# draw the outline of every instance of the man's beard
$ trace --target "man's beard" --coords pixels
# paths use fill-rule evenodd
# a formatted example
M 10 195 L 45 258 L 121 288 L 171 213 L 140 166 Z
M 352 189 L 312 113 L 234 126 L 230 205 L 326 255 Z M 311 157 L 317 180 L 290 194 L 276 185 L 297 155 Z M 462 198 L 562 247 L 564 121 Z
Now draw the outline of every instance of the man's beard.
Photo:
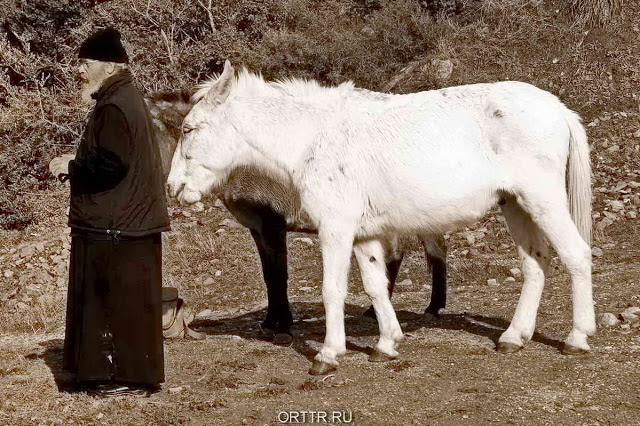
M 84 103 L 90 103 L 94 100 L 91 96 L 99 90 L 101 86 L 103 81 L 98 81 L 90 82 L 92 81 L 82 80 L 81 97 Z

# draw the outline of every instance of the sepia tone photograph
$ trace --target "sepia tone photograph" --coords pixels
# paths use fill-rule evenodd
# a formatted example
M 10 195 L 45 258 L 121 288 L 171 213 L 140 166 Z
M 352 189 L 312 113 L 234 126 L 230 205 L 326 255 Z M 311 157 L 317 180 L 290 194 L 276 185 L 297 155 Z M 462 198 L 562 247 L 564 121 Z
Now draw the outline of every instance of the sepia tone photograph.
M 0 17 L 0 425 L 568 425 L 640 425 L 640 2 L 625 0 L 1 0 Z

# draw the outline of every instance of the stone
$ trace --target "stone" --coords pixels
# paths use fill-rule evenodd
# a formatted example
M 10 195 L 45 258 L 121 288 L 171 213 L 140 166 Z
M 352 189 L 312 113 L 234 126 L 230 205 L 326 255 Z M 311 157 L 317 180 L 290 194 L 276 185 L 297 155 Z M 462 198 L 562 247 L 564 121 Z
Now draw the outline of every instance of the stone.
M 6 270 L 5 272 L 4 270 L 4 277 L 8 278 L 12 278 L 14 276 L 14 272 L 10 270 Z
M 186 210 L 184 211 L 182 211 L 182 215 L 186 217 L 190 217 L 192 216 L 191 212 L 190 212 Z
M 220 226 L 226 226 L 232 228 L 243 228 L 243 225 L 232 219 L 224 219 L 220 224 Z
M 215 231 L 216 236 L 217 235 L 221 235 L 225 233 L 227 231 L 224 229 L 219 229 Z
M 175 387 L 169 388 L 169 393 L 171 394 L 175 394 L 179 393 L 183 391 L 183 387 L 179 386 L 177 387 Z
M 637 217 L 637 213 L 633 211 L 630 211 L 626 213 L 626 217 L 630 219 L 636 219 Z
M 495 286 L 499 285 L 496 279 L 488 279 L 487 282 L 488 285 Z
M 609 203 L 611 207 L 612 210 L 615 211 L 623 210 L 624 208 L 624 203 L 618 200 L 614 200 Z
M 467 233 L 466 232 L 465 237 L 469 245 L 473 245 L 475 243 L 476 239 L 475 235 L 472 233 Z
M 202 202 L 196 202 L 192 207 L 191 205 L 191 210 L 195 212 L 200 212 L 204 211 L 204 206 Z
M 513 277 L 508 277 L 505 279 L 505 283 L 515 282 L 517 280 Z
M 196 317 L 205 317 L 209 316 L 213 314 L 213 312 L 212 310 L 207 308 L 197 314 Z
M 518 268 L 512 268 L 509 270 L 510 274 L 514 277 L 517 277 L 521 275 L 521 270 Z
M 299 290 L 305 292 L 311 291 L 315 288 L 311 287 L 305 286 L 304 287 L 300 287 Z
M 203 285 L 209 286 L 210 285 L 214 284 L 215 280 L 213 278 L 209 277 L 208 278 L 204 280 Z
M 222 275 L 222 271 L 221 270 L 217 270 L 215 273 L 215 277 L 220 277 Z
M 591 254 L 592 252 L 592 256 L 597 257 L 602 257 L 604 253 L 603 253 L 602 249 L 601 249 L 597 247 L 592 247 Z
M 406 279 L 398 283 L 397 284 L 397 285 L 402 286 L 409 286 L 413 284 L 411 279 Z
M 607 217 L 606 217 L 601 220 L 601 221 L 597 223 L 596 228 L 601 231 L 602 231 L 607 227 L 614 223 L 614 222 L 611 218 Z
M 629 323 L 630 324 L 640 321 L 640 316 L 638 316 L 638 312 L 632 309 L 633 308 L 628 308 L 619 315 L 623 318 L 623 319 L 625 323 Z
M 441 81 L 445 81 L 449 79 L 452 73 L 453 69 L 453 62 L 450 60 L 443 60 L 433 59 L 430 64 L 435 67 L 435 78 Z
M 302 243 L 308 246 L 313 246 L 314 244 L 313 240 L 310 238 L 306 237 L 302 237 L 300 238 L 294 238 L 292 242 L 293 243 Z
M 600 315 L 598 319 L 598 323 L 602 326 L 607 327 L 613 327 L 619 324 L 621 322 L 620 321 L 614 314 L 610 313 L 605 313 L 601 315 Z
M 623 313 L 627 313 L 636 315 L 640 316 L 640 307 L 632 306 L 634 307 L 630 307 L 624 310 Z

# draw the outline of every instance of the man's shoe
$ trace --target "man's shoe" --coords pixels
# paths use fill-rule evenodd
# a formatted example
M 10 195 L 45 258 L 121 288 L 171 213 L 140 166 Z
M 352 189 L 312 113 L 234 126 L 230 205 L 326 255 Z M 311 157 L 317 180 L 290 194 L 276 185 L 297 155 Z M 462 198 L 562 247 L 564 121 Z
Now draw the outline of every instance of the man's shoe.
M 114 383 L 110 383 L 97 386 L 88 390 L 87 393 L 92 396 L 103 398 L 122 396 L 149 397 L 152 393 L 152 389 L 150 387 L 137 385 L 129 385 Z

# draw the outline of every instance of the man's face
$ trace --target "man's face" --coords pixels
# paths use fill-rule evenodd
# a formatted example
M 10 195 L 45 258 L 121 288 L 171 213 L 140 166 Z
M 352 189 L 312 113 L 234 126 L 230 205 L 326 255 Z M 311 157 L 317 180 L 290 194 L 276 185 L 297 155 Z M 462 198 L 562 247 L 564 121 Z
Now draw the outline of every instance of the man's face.
M 103 82 L 109 75 L 107 68 L 109 64 L 106 62 L 88 59 L 80 59 L 78 70 L 78 74 L 82 81 L 82 97 L 90 101 L 90 96 L 98 90 Z
M 94 85 L 101 82 L 104 78 L 106 74 L 106 63 L 100 61 L 88 59 L 80 59 L 79 64 L 78 72 L 82 80 L 85 85 Z

